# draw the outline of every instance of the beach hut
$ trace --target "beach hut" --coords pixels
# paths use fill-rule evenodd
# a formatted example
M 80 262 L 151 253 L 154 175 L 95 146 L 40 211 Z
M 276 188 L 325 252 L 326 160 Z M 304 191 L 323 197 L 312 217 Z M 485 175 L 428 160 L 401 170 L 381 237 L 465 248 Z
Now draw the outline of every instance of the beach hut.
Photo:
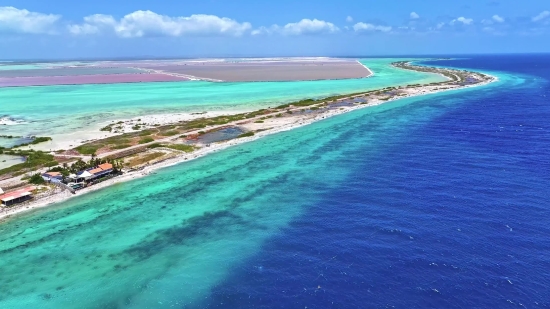
M 104 163 L 106 164 L 102 164 L 93 169 L 87 171 L 94 176 L 93 177 L 93 178 L 97 178 L 105 176 L 111 174 L 113 171 L 113 165 L 108 163 Z
M 59 172 L 47 172 L 41 175 L 44 180 L 50 182 L 59 182 L 63 179 L 63 175 Z
M 113 171 L 113 165 L 109 163 L 105 163 L 98 166 L 98 168 L 100 168 L 105 172 L 109 172 L 109 173 Z
M 10 192 L 0 195 L 0 203 L 4 206 L 12 206 L 12 205 L 26 201 L 32 198 L 32 192 L 30 192 L 36 188 L 33 187 L 29 187 L 25 188 Z

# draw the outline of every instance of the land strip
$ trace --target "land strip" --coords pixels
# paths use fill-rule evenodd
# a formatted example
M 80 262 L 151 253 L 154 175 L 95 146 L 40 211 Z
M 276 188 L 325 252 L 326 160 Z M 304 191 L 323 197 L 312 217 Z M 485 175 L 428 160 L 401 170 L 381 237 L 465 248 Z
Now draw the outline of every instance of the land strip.
M 91 142 L 61 153 L 56 154 L 57 158 L 73 159 L 89 156 L 105 161 L 122 160 L 122 169 L 123 175 L 81 190 L 75 196 L 111 185 L 111 184 L 144 176 L 159 168 L 195 158 L 238 144 L 259 138 L 271 134 L 296 128 L 316 121 L 364 107 L 373 106 L 397 99 L 481 85 L 493 82 L 497 78 L 481 73 L 449 69 L 427 67 L 414 65 L 409 62 L 395 62 L 394 66 L 402 69 L 433 73 L 446 77 L 447 81 L 420 85 L 416 84 L 396 87 L 390 87 L 353 94 L 334 96 L 318 100 L 308 99 L 252 112 L 182 121 L 168 125 L 148 127 L 144 125 L 138 125 L 135 132 L 127 133 Z M 51 195 L 19 206 L 1 209 L 0 218 L 12 215 L 19 212 L 43 206 L 66 199 L 71 196 L 64 193 Z M 36 170 L 23 171 L 27 177 L 33 173 L 48 171 L 47 167 Z M 115 123 L 105 130 L 113 130 L 122 123 Z M 18 176 L 12 175 L 11 180 L 17 181 Z M 185 151 L 174 152 L 177 148 L 185 149 Z

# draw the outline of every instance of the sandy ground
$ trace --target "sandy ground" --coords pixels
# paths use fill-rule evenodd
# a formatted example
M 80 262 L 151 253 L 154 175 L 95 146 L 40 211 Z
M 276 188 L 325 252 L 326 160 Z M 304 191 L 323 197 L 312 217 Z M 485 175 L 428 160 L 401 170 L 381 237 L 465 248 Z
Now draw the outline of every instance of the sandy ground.
M 93 125 L 87 131 L 76 131 L 64 134 L 56 134 L 51 136 L 53 140 L 35 145 L 20 148 L 22 149 L 31 149 L 49 152 L 59 150 L 65 150 L 70 149 L 94 140 L 106 138 L 124 133 L 135 132 L 132 127 L 137 124 L 141 126 L 140 130 L 157 127 L 155 125 L 167 125 L 176 123 L 182 121 L 188 121 L 193 119 L 214 117 L 224 115 L 231 115 L 250 111 L 248 110 L 219 111 L 221 112 L 212 111 L 197 113 L 181 113 L 167 114 L 147 115 L 125 119 L 119 119 Z M 113 126 L 120 126 L 121 128 L 117 133 L 104 131 L 99 130 L 105 126 L 122 121 L 122 124 Z
M 8 218 L 16 214 L 43 207 L 77 197 L 81 195 L 107 187 L 111 185 L 143 177 L 159 169 L 201 157 L 211 153 L 219 151 L 235 145 L 252 141 L 268 135 L 290 130 L 318 121 L 358 109 L 369 107 L 404 98 L 423 95 L 445 91 L 450 91 L 463 88 L 476 87 L 484 85 L 499 80 L 493 76 L 493 80 L 486 82 L 464 87 L 456 86 L 449 87 L 444 90 L 438 89 L 442 86 L 426 86 L 418 88 L 407 89 L 405 95 L 385 101 L 377 99 L 370 100 L 368 104 L 348 106 L 335 109 L 326 109 L 323 113 L 308 114 L 278 118 L 270 118 L 270 121 L 263 124 L 251 124 L 251 126 L 257 126 L 257 128 L 272 127 L 272 128 L 257 133 L 251 137 L 242 138 L 211 144 L 210 147 L 205 147 L 189 154 L 184 154 L 146 167 L 138 171 L 133 171 L 85 189 L 78 191 L 77 194 L 73 195 L 65 191 L 61 193 L 38 199 L 22 205 L 10 208 L 4 208 L 0 209 L 0 219 Z M 172 118 L 163 118 L 167 121 Z M 164 114 L 162 117 L 169 117 Z

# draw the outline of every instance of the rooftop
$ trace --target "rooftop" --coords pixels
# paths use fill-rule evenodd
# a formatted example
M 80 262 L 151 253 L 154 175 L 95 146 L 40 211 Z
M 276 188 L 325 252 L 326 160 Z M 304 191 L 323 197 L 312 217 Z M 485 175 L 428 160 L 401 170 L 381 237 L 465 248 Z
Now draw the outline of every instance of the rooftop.
M 105 163 L 100 165 L 97 167 L 103 169 L 101 170 L 106 170 L 113 169 L 113 165 L 109 163 Z
M 31 195 L 31 191 L 35 189 L 35 187 L 30 186 L 32 187 L 28 187 L 10 192 L 0 195 L 0 200 L 5 202 L 25 196 Z

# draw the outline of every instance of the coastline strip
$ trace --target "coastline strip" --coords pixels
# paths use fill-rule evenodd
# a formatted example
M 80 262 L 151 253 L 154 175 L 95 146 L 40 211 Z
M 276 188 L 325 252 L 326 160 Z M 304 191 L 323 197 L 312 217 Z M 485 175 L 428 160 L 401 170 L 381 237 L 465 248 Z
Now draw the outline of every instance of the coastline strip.
M 143 177 L 150 174 L 156 170 L 191 160 L 240 144 L 252 141 L 263 137 L 269 135 L 294 129 L 300 127 L 338 115 L 360 109 L 374 106 L 401 99 L 467 88 L 477 87 L 498 81 L 497 77 L 486 74 L 469 72 L 483 77 L 482 82 L 468 85 L 452 85 L 447 88 L 438 88 L 442 85 L 420 85 L 401 96 L 397 96 L 384 100 L 377 99 L 368 104 L 348 106 L 333 110 L 329 110 L 323 113 L 310 118 L 297 118 L 297 121 L 259 132 L 252 136 L 220 142 L 201 148 L 197 151 L 166 160 L 146 167 L 140 170 L 129 172 L 123 175 L 84 189 L 80 191 L 75 195 L 69 194 L 68 192 L 55 194 L 18 207 L 8 208 L 3 208 L 0 212 L 0 223 L 17 214 L 44 207 L 74 198 L 87 193 L 102 189 L 111 185 Z M 411 66 L 408 61 L 395 66 L 402 69 L 413 69 L 418 66 Z M 337 101 L 340 101 L 361 96 L 356 94 L 343 97 Z M 453 78 L 441 73 L 437 73 L 453 82 Z M 455 78 L 460 78 L 454 72 Z M 444 71 L 452 71 L 449 68 Z

